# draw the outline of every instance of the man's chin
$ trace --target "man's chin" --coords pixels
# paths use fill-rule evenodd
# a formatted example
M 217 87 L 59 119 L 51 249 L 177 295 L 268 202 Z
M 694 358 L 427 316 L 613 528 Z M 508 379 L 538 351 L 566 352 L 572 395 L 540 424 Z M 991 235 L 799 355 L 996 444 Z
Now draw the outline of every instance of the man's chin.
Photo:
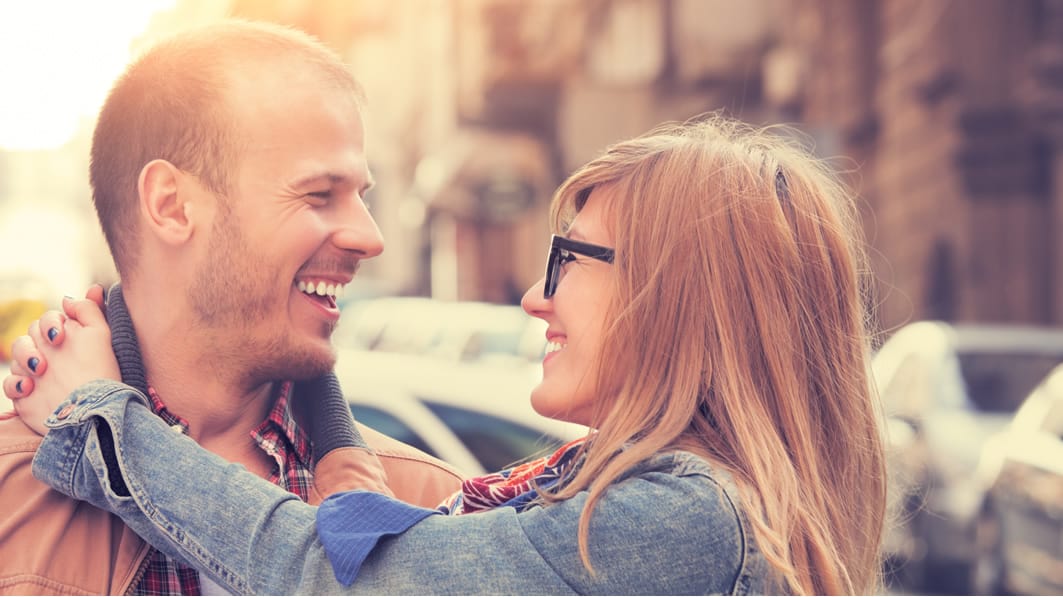
M 262 375 L 271 380 L 289 380 L 300 381 L 318 378 L 332 371 L 336 363 L 336 351 L 329 343 L 324 346 L 305 346 L 297 348 L 293 347 L 283 353 L 274 353 L 272 362 L 264 363 Z
M 305 354 L 299 359 L 293 361 L 294 366 L 290 368 L 290 374 L 285 378 L 293 380 L 306 380 L 318 378 L 330 372 L 334 369 L 337 360 L 335 350 L 331 349 L 327 351 L 317 351 L 313 354 Z

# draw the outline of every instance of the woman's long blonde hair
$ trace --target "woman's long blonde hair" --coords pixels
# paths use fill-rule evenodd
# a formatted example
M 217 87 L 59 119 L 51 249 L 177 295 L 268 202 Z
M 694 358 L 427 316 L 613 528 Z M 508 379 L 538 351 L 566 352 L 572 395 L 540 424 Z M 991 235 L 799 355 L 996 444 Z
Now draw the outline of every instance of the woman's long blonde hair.
M 782 136 L 713 115 L 683 124 L 670 124 L 614 146 L 572 175 L 557 191 L 551 209 L 554 229 L 563 232 L 595 187 L 608 186 L 607 223 L 615 238 L 615 292 L 597 372 L 600 392 L 591 426 L 598 431 L 588 448 L 584 465 L 564 488 L 543 495 L 550 502 L 590 490 L 578 533 L 584 563 L 591 568 L 587 538 L 591 512 L 607 487 L 632 466 L 659 451 L 680 448 L 697 452 L 734 474 L 758 546 L 777 570 L 784 589 L 800 594 L 874 593 L 879 587 L 879 553 L 886 499 L 886 477 L 879 411 L 870 385 L 868 320 L 865 309 L 864 262 L 852 198 L 823 165 Z

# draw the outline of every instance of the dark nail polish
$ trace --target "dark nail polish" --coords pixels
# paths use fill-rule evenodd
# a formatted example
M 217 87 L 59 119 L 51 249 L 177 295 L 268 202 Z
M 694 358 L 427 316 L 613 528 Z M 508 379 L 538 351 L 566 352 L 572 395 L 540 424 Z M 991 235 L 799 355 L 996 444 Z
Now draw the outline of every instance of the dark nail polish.
M 15 390 L 16 388 L 17 393 L 21 394 L 22 392 L 22 380 L 19 380 L 16 384 Z
M 36 372 L 38 366 L 40 361 L 37 357 L 31 357 L 28 361 L 28 366 L 31 371 Z
M 58 334 L 58 329 L 54 327 L 51 327 L 47 332 L 47 336 L 49 341 L 54 341 L 54 340 Z

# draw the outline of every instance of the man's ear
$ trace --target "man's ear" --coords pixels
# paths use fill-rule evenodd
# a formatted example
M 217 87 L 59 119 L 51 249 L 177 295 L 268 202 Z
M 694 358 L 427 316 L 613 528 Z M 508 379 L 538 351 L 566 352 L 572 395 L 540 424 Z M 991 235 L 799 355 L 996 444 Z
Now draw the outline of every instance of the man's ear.
M 191 199 L 185 173 L 166 160 L 157 159 L 150 162 L 142 168 L 138 181 L 138 190 L 141 213 L 145 216 L 146 231 L 168 244 L 181 244 L 191 237 L 195 222 L 191 217 Z

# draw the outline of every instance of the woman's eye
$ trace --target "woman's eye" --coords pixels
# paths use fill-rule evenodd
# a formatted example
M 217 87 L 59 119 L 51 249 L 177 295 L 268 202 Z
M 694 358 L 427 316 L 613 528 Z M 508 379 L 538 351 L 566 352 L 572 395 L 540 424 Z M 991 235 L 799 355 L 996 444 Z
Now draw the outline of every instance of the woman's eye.
M 560 254 L 559 261 L 559 265 L 563 267 L 567 264 L 577 259 L 575 254 L 571 252 L 566 250 L 562 250 Z

